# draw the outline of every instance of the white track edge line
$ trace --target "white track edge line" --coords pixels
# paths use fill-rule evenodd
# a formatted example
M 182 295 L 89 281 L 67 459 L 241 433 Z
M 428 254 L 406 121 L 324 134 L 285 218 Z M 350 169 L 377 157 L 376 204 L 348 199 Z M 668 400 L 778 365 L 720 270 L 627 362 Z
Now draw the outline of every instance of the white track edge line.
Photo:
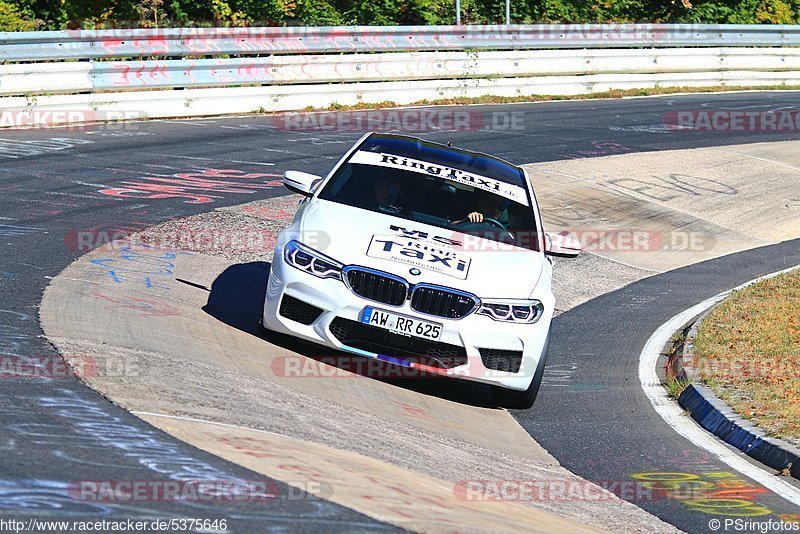
M 724 442 L 700 426 L 672 399 L 668 395 L 656 373 L 656 365 L 662 349 L 668 342 L 674 333 L 694 317 L 721 301 L 734 291 L 769 278 L 798 269 L 800 266 L 794 266 L 780 271 L 756 278 L 737 287 L 714 296 L 678 314 L 659 327 L 648 340 L 641 353 L 639 364 L 639 377 L 642 388 L 656 411 L 676 432 L 697 446 L 709 452 L 738 472 L 752 479 L 793 504 L 800 507 L 800 490 L 777 476 L 749 462 L 741 457 L 739 452 L 729 449 Z

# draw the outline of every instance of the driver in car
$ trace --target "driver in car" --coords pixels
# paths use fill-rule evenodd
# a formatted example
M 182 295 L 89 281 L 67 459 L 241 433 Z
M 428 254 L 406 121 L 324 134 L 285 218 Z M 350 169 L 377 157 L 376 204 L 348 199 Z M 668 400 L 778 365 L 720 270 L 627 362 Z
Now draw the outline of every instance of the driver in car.
M 477 195 L 476 210 L 471 212 L 464 218 L 457 220 L 450 223 L 455 225 L 468 222 L 477 223 L 483 222 L 485 218 L 493 219 L 508 228 L 509 218 L 507 208 L 507 201 L 500 196 L 485 192 L 476 190 L 475 193 Z
M 403 193 L 400 183 L 393 177 L 384 175 L 379 177 L 375 182 L 373 190 L 373 196 L 378 208 L 383 207 L 399 208 L 400 201 Z

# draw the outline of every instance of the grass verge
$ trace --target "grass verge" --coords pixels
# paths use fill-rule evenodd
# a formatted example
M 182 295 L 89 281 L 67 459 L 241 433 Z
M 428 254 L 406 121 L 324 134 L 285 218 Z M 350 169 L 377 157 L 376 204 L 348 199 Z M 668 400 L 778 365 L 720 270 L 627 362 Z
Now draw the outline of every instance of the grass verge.
M 674 335 L 669 344 L 669 348 L 666 354 L 667 358 L 665 369 L 665 380 L 664 385 L 668 391 L 670 397 L 677 400 L 690 383 L 686 378 L 682 377 L 679 371 L 683 349 L 687 336 L 688 326 Z
M 736 292 L 713 310 L 701 324 L 694 342 L 694 351 L 700 377 L 707 384 L 740 415 L 753 422 L 769 434 L 786 440 L 800 446 L 800 271 L 794 271 L 761 282 Z
M 602 92 L 573 95 L 535 95 L 505 96 L 484 95 L 477 97 L 463 97 L 429 100 L 425 99 L 407 104 L 398 104 L 392 101 L 386 101 L 374 103 L 360 103 L 352 105 L 335 104 L 325 107 L 308 106 L 301 111 L 341 111 L 416 106 L 439 105 L 464 105 L 517 103 L 550 101 L 604 99 L 643 96 L 651 96 L 684 93 L 704 93 L 737 91 L 800 90 L 800 85 L 766 85 L 764 86 L 720 86 L 698 87 L 662 87 L 624 90 L 613 90 Z M 271 114 L 283 112 L 267 112 Z M 263 112 L 257 109 L 256 113 Z

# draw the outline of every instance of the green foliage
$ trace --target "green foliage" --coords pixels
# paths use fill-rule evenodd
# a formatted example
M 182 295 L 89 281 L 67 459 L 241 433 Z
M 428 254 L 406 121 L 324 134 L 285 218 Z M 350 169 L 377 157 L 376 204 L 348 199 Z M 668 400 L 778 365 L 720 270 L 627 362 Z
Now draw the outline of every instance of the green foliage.
M 389 25 L 393 24 L 396 14 L 397 2 L 393 0 L 355 0 L 351 2 L 337 2 L 343 10 L 343 18 L 346 24 L 361 25 L 369 24 L 374 25 Z
M 214 27 L 221 27 L 236 26 L 241 27 L 251 25 L 252 19 L 246 12 L 237 10 L 224 0 L 211 0 L 211 9 Z
M 342 16 L 337 8 L 326 0 L 285 0 L 284 5 L 294 4 L 294 8 L 289 21 L 295 24 L 304 25 L 331 26 L 342 24 Z
M 0 0 L 0 31 L 28 31 L 36 29 L 36 22 L 25 18 L 24 16 L 17 7 L 4 1 Z
M 35 20 L 42 20 L 43 29 L 152 26 L 333 25 L 418 25 L 451 24 L 455 22 L 455 0 L 0 0 L 0 27 L 20 30 L 33 29 Z M 661 22 L 777 24 L 800 24 L 800 0 L 511 0 L 511 23 L 606 23 Z M 461 19 L 464 24 L 503 24 L 505 17 L 505 0 L 461 0 Z
M 65 10 L 60 0 L 3 0 L 3 4 L 9 5 L 13 6 L 14 10 L 26 19 L 39 19 L 43 22 L 41 29 L 62 29 L 66 27 L 67 18 L 65 14 Z

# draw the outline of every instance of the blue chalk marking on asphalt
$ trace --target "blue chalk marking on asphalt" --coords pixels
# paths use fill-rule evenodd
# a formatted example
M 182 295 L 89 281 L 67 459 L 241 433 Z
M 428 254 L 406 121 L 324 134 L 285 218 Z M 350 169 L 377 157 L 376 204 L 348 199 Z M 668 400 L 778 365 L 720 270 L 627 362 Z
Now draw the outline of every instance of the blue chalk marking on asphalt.
M 129 260 L 135 261 L 142 258 L 159 260 L 174 259 L 176 258 L 176 254 L 172 253 L 162 253 L 161 257 L 157 256 L 149 256 L 134 252 L 129 254 L 121 254 L 121 258 Z M 168 265 L 174 266 L 172 263 Z

